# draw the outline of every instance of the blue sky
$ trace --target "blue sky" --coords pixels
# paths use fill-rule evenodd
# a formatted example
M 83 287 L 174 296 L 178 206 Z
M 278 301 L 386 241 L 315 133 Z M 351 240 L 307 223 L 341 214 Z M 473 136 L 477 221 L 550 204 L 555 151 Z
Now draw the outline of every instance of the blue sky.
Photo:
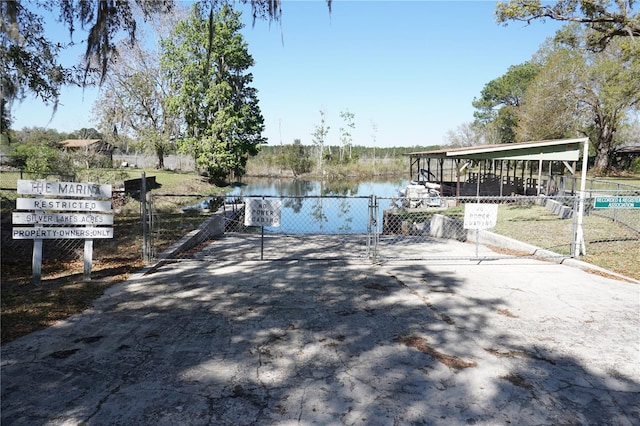
M 264 135 L 271 144 L 288 144 L 298 137 L 305 144 L 311 144 L 313 128 L 320 123 L 320 110 L 325 110 L 329 131 L 326 143 L 339 144 L 340 128 L 345 126 L 338 114 L 347 110 L 355 114 L 355 129 L 352 133 L 353 144 L 369 146 L 423 146 L 444 144 L 447 132 L 473 120 L 472 100 L 478 96 L 486 83 L 504 74 L 509 67 L 529 60 L 547 38 L 552 36 L 560 26 L 557 22 L 511 23 L 506 27 L 496 24 L 494 17 L 495 1 L 333 1 L 331 15 L 324 1 L 285 1 L 281 24 L 258 21 L 252 26 L 251 17 L 246 13 L 244 35 L 256 64 L 252 69 L 266 128 Z M 67 132 L 94 125 L 91 109 L 98 96 L 98 90 L 64 89 L 57 113 L 51 121 L 52 108 L 30 98 L 14 108 L 14 128 L 37 126 L 48 127 Z M 83 46 L 66 54 L 73 58 L 82 53 Z

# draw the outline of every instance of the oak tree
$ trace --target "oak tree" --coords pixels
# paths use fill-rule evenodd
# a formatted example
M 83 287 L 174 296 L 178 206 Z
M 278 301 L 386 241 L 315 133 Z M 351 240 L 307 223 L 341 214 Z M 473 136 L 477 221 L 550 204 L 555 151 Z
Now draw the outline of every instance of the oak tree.
M 120 140 L 135 140 L 141 151 L 151 152 L 157 157 L 156 167 L 160 169 L 164 168 L 164 156 L 173 151 L 175 140 L 178 136 L 180 122 L 178 117 L 170 113 L 167 104 L 168 100 L 171 95 L 171 85 L 167 74 L 160 68 L 159 53 L 155 44 L 136 42 L 133 46 L 123 43 L 118 46 L 118 54 L 110 59 L 109 67 L 110 71 L 105 78 L 100 95 L 94 106 L 93 112 L 98 119 L 104 134 L 114 146 L 120 146 Z M 148 34 L 158 41 L 169 36 L 170 31 L 182 15 L 183 10 L 178 10 L 165 20 L 159 20 L 152 25 Z
M 531 62 L 526 62 L 522 64 L 511 66 L 504 75 L 493 80 L 486 84 L 482 90 L 480 98 L 475 98 L 471 104 L 476 108 L 474 115 L 477 122 L 485 126 L 493 127 L 497 131 L 499 142 L 504 143 L 514 142 L 516 138 L 517 116 L 517 109 L 521 106 L 524 95 L 530 83 L 535 77 L 539 69 L 537 65 Z
M 634 0 L 558 0 L 554 3 L 540 0 L 510 0 L 505 2 L 498 2 L 495 13 L 498 22 L 506 24 L 510 21 L 523 21 L 529 23 L 535 20 L 542 20 L 549 19 L 564 22 L 575 22 L 583 24 L 589 29 L 588 44 L 591 49 L 601 50 L 616 37 L 640 37 L 640 12 L 637 7 Z
M 12 103 L 23 99 L 29 94 L 53 106 L 54 115 L 57 108 L 61 87 L 71 84 L 86 86 L 103 82 L 108 72 L 112 57 L 118 53 L 117 37 L 124 34 L 128 43 L 132 46 L 138 38 L 138 25 L 136 9 L 145 21 L 172 12 L 176 4 L 176 0 L 134 0 L 128 1 L 110 0 L 12 0 L 0 2 L 0 133 L 4 135 L 10 126 Z M 253 19 L 267 19 L 271 21 L 280 21 L 282 14 L 281 0 L 238 0 L 238 2 L 251 4 Z M 59 56 L 61 52 L 77 43 L 86 43 L 85 56 L 76 64 L 69 66 L 62 63 Z M 49 20 L 51 16 L 66 27 L 69 33 L 68 39 L 52 39 L 45 32 L 45 14 Z M 222 4 L 228 4 L 230 0 L 201 0 L 197 3 L 212 12 Z M 214 37 L 209 25 L 205 30 L 210 42 Z M 332 0 L 326 0 L 330 13 Z
M 523 108 L 519 111 L 520 118 L 519 139 L 551 139 L 581 135 L 589 137 L 595 150 L 595 170 L 606 173 L 611 165 L 610 160 L 616 148 L 616 133 L 633 118 L 633 112 L 640 111 L 640 44 L 630 39 L 619 38 L 612 41 L 602 51 L 594 51 L 589 48 L 589 31 L 575 25 L 569 25 L 558 32 L 555 40 L 539 51 L 537 60 L 542 68 L 536 79 L 528 88 Z

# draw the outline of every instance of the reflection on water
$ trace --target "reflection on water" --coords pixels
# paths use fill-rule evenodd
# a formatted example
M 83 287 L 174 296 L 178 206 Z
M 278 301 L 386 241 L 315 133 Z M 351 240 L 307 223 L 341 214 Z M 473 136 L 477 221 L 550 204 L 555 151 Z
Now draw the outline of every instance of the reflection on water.
M 398 179 L 391 181 L 359 181 L 351 180 L 326 182 L 278 179 L 245 179 L 244 184 L 234 189 L 228 196 L 243 198 L 264 196 L 269 197 L 282 197 L 281 227 L 265 227 L 265 232 L 303 234 L 342 234 L 367 233 L 369 222 L 369 214 L 370 195 L 381 197 L 377 221 L 378 227 L 382 225 L 382 212 L 390 207 L 392 197 L 396 197 L 400 188 L 405 188 L 407 180 Z
M 393 197 L 398 195 L 398 190 L 406 187 L 408 181 L 404 179 L 399 179 L 380 181 L 364 181 L 352 180 L 330 181 L 316 181 L 281 179 L 257 178 L 245 178 L 243 184 L 235 188 L 229 195 L 242 197 L 258 195 L 271 196 L 294 197 L 317 196 L 366 196 L 375 195 L 379 197 Z

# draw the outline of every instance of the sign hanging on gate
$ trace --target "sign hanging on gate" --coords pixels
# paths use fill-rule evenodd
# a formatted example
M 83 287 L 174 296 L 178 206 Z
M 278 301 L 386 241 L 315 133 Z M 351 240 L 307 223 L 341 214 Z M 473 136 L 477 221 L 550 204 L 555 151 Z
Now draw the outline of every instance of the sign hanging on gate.
M 496 204 L 470 203 L 466 203 L 464 213 L 464 229 L 487 229 L 495 227 L 497 222 L 498 205 Z
M 280 227 L 282 205 L 281 200 L 248 199 L 247 199 L 245 201 L 245 215 L 244 226 Z

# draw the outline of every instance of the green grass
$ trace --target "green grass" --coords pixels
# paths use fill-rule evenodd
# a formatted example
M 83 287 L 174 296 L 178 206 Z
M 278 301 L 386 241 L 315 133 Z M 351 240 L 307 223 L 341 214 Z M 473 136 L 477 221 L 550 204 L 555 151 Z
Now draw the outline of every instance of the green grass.
M 637 260 L 640 256 L 640 235 L 637 230 L 640 225 L 640 218 L 635 210 L 622 210 L 617 213 L 618 222 L 603 216 L 604 212 L 591 211 L 584 216 L 583 223 L 586 256 L 581 256 L 581 260 L 633 278 L 640 280 L 640 264 Z M 544 207 L 536 204 L 523 204 L 521 205 L 500 205 L 496 226 L 489 231 L 564 255 L 571 255 L 572 243 L 574 236 L 574 219 L 563 219 Z M 404 221 L 421 223 L 429 220 L 435 214 L 442 214 L 462 222 L 464 218 L 464 204 L 444 210 L 408 210 L 395 213 Z M 632 224 L 635 231 L 622 223 Z
M 608 218 L 597 215 L 593 212 L 584 216 L 583 224 L 586 253 L 581 259 L 587 262 L 636 279 L 640 279 L 640 233 L 629 228 Z M 560 254 L 570 255 L 574 229 L 574 219 L 562 219 L 540 205 L 523 205 L 521 206 L 500 206 L 497 225 L 492 231 Z M 640 225 L 640 219 L 636 218 L 635 225 L 636 230 Z

